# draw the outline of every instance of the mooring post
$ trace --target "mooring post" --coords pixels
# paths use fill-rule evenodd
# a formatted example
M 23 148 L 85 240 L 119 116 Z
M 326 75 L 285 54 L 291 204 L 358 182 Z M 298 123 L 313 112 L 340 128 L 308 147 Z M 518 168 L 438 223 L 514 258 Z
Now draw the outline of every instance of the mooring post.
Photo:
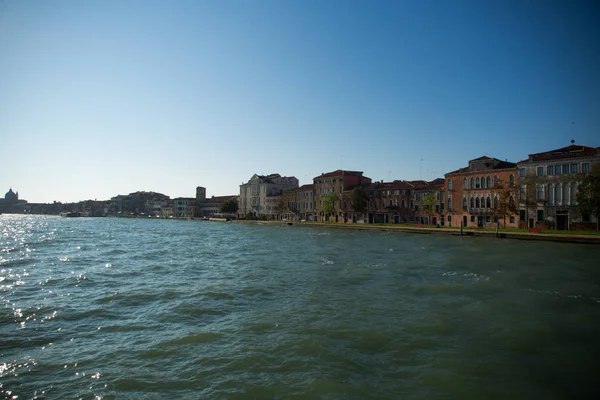
M 462 237 L 463 233 L 463 221 L 461 221 L 460 228 L 460 234 Z
M 496 233 L 496 237 L 499 237 L 499 221 L 497 221 Z

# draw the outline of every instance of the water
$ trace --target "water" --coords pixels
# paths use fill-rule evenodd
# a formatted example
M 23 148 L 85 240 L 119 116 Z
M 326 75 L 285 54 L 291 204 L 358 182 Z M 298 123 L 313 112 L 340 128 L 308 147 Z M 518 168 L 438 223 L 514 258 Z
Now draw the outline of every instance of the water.
M 600 392 L 596 384 L 600 355 L 600 246 L 553 243 L 284 226 L 268 226 L 192 221 L 68 218 L 2 215 L 0 219 L 0 398 L 39 399 L 188 399 L 211 398 L 351 399 L 382 398 L 425 399 L 436 398 L 595 398 Z

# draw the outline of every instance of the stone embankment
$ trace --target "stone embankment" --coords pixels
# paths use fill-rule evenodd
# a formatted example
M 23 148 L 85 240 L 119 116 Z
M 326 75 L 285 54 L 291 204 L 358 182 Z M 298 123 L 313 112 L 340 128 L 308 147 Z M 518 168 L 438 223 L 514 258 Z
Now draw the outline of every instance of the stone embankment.
M 267 225 L 271 224 L 319 227 L 337 229 L 372 230 L 378 231 L 401 232 L 405 232 L 419 234 L 443 234 L 457 236 L 464 236 L 493 237 L 524 240 L 534 240 L 589 244 L 600 244 L 600 235 L 561 234 L 557 233 L 540 233 L 496 231 L 492 230 L 466 229 L 461 230 L 454 228 L 437 228 L 417 227 L 386 225 L 356 224 L 326 223 L 287 221 L 252 221 L 240 220 L 235 222 Z

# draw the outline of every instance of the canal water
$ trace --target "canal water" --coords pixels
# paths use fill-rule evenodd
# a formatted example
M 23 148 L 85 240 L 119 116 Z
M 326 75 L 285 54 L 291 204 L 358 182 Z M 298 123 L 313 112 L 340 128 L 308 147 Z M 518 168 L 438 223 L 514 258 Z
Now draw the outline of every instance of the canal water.
M 71 218 L 1 215 L 0 226 L 0 398 L 80 399 L 386 399 L 481 398 L 544 399 L 597 398 L 600 358 L 600 246 L 485 238 L 344 230 L 298 226 L 107 218 Z

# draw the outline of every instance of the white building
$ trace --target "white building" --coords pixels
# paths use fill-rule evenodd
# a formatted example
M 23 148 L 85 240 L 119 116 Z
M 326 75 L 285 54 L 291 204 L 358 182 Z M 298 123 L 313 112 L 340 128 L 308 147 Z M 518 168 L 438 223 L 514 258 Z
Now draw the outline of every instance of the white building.
M 579 184 L 585 176 L 591 173 L 592 169 L 600 166 L 600 148 L 578 145 L 573 140 L 571 145 L 566 147 L 541 153 L 530 154 L 527 160 L 520 161 L 517 165 L 519 172 L 519 211 L 521 225 L 531 228 L 540 227 L 547 229 L 565 230 L 581 228 L 588 223 L 594 222 L 593 217 L 579 215 L 577 208 L 577 193 Z
M 240 185 L 239 207 L 238 214 L 242 217 L 249 215 L 260 217 L 272 216 L 274 213 L 272 209 L 274 207 L 273 202 L 274 198 L 280 195 L 284 190 L 298 188 L 298 179 L 294 177 L 283 177 L 278 174 L 272 174 L 264 176 L 255 174 L 247 183 Z M 267 210 L 267 198 L 269 198 L 269 210 Z

